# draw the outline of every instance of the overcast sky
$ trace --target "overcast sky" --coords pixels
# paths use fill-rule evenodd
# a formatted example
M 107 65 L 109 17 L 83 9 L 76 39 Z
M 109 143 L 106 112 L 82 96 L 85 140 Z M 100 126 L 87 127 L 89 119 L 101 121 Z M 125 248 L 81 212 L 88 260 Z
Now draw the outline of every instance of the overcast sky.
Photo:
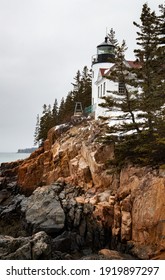
M 133 24 L 133 20 L 139 22 L 142 6 L 147 1 L 139 0 L 62 0 L 58 1 L 54 0 L 0 0 L 0 152 L 12 152 L 16 151 L 20 148 L 32 147 L 34 140 L 34 133 L 36 122 L 36 116 L 42 112 L 42 107 L 44 103 L 53 105 L 55 98 L 57 98 L 59 103 L 62 97 L 65 97 L 72 88 L 73 79 L 76 74 L 77 70 L 82 70 L 85 65 L 91 68 L 91 58 L 96 52 L 96 46 L 105 40 L 106 28 L 115 30 L 117 39 L 120 43 L 125 38 L 128 48 L 126 55 L 128 59 L 134 59 L 133 50 L 135 48 L 136 28 Z M 162 0 L 147 0 L 148 4 L 152 10 L 158 11 L 158 5 L 164 2 Z

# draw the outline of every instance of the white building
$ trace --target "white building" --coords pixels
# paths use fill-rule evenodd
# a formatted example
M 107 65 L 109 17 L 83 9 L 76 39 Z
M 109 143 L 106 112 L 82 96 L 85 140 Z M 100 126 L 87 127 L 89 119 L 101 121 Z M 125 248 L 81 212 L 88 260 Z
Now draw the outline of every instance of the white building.
M 109 87 L 109 80 L 102 77 L 109 71 L 109 70 L 114 64 L 110 62 L 109 61 L 114 58 L 114 46 L 110 44 L 107 37 L 105 37 L 105 41 L 101 44 L 97 46 L 97 54 L 92 57 L 92 111 L 94 112 L 95 120 L 96 118 L 97 120 L 100 115 L 105 115 L 105 110 L 99 106 L 99 103 L 104 102 L 99 98 L 107 94 L 107 90 Z
M 112 68 L 115 67 L 115 46 L 111 44 L 108 40 L 108 37 L 105 37 L 105 41 L 101 44 L 97 46 L 97 54 L 92 57 L 92 111 L 96 120 L 100 116 L 107 116 L 111 113 L 104 108 L 99 106 L 100 103 L 103 103 L 103 99 L 101 99 L 101 98 L 110 94 L 110 92 L 115 91 L 123 94 L 124 86 L 121 82 L 114 82 L 106 78 L 110 73 Z M 140 64 L 132 61 L 125 61 L 126 66 L 133 68 L 141 66 L 140 65 Z M 112 61 L 114 62 L 109 62 Z

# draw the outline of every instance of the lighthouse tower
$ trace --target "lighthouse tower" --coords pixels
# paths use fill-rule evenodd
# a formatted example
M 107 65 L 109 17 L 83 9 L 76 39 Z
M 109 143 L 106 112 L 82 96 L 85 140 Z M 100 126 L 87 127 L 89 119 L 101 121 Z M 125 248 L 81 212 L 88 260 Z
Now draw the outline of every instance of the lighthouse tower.
M 103 80 L 103 78 L 109 70 L 114 64 L 115 52 L 115 46 L 110 43 L 108 37 L 105 37 L 105 41 L 97 46 L 97 54 L 92 57 L 92 106 L 95 117 L 96 120 L 100 115 L 104 115 L 105 109 L 101 108 L 98 104 L 103 102 L 104 101 L 100 98 L 107 94 L 108 84 L 108 80 L 104 78 Z

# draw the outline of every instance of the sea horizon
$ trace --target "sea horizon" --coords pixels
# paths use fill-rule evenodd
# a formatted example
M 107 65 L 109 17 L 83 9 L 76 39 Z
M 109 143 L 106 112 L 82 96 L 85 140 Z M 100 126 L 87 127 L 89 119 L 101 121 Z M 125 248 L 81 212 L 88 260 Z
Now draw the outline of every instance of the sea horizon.
M 30 153 L 19 153 L 18 151 L 16 152 L 0 152 L 0 166 L 1 164 L 1 163 L 12 162 L 19 160 L 21 160 L 29 157 L 30 155 Z

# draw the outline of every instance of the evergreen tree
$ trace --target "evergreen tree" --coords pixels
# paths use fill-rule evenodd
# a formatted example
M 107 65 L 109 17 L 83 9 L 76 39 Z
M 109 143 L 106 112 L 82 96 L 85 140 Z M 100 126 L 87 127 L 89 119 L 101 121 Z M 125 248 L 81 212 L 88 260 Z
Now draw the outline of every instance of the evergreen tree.
M 91 84 L 91 70 L 90 72 L 86 65 L 84 68 L 83 68 L 81 81 L 82 83 L 81 100 L 83 108 L 87 107 L 91 105 L 91 91 L 92 93 Z
M 73 90 L 69 92 L 65 100 L 63 98 L 59 109 L 59 123 L 62 123 L 70 121 L 72 116 L 74 115 L 74 111 L 76 103 L 76 102 L 80 102 L 82 103 L 82 107 L 83 109 L 91 105 L 91 73 L 86 66 L 83 69 L 82 73 L 78 70 L 75 77 L 74 76 L 74 81 L 75 82 L 71 83 L 73 87 Z
M 87 66 L 84 66 L 84 67 L 81 74 L 80 71 L 78 71 L 76 77 L 73 79 L 75 79 L 75 83 L 73 83 L 74 88 L 72 92 L 73 94 L 73 96 L 74 106 L 76 102 L 81 102 L 82 104 L 83 109 L 91 105 L 91 71 L 88 70 Z
M 62 97 L 60 105 L 58 109 L 58 103 L 56 98 L 53 106 L 52 110 L 50 105 L 43 104 L 43 110 L 41 118 L 40 119 L 38 114 L 37 117 L 37 122 L 34 135 L 34 141 L 40 145 L 42 145 L 47 136 L 49 129 L 56 125 L 64 123 L 70 121 L 72 116 L 74 115 L 74 111 L 76 102 L 82 102 L 83 109 L 91 104 L 91 74 L 87 67 L 85 66 L 82 72 L 82 73 L 78 70 L 75 77 L 74 78 L 74 82 L 72 83 L 73 87 L 73 90 L 69 92 L 65 99 Z
M 100 106 L 104 107 L 109 113 L 109 117 L 105 118 L 101 117 L 103 119 L 109 119 L 108 123 L 107 136 L 102 140 L 115 143 L 115 159 L 113 163 L 120 165 L 124 163 L 126 158 L 133 158 L 135 155 L 134 149 L 136 145 L 141 132 L 140 127 L 141 126 L 139 114 L 139 99 L 137 85 L 136 80 L 132 74 L 131 70 L 129 65 L 125 59 L 125 52 L 127 48 L 124 40 L 123 43 L 117 46 L 116 48 L 115 65 L 111 69 L 110 75 L 107 78 L 116 83 L 118 89 L 116 90 L 109 91 L 108 96 L 103 97 L 104 102 Z M 136 67 L 140 67 L 140 63 L 136 63 Z
M 159 7 L 160 11 L 160 15 L 158 16 L 159 26 L 159 33 L 160 39 L 159 54 L 160 64 L 165 65 L 165 5 L 160 5 Z M 165 67 L 162 67 L 162 73 L 164 72 L 165 68 Z
M 65 115 L 65 102 L 64 97 L 62 97 L 61 102 L 59 108 L 58 116 L 58 120 L 59 124 L 60 124 L 64 123 Z
M 65 107 L 63 113 L 63 122 L 68 122 L 70 121 L 72 116 L 73 116 L 74 112 L 75 103 L 74 102 L 73 92 L 72 92 L 68 93 L 68 94 L 65 100 Z
M 134 23 L 135 26 L 139 28 L 137 40 L 137 44 L 141 47 L 135 50 L 135 53 L 138 60 L 142 59 L 142 69 L 134 71 L 138 79 L 138 83 L 141 90 L 140 107 L 141 107 L 143 120 L 144 120 L 142 128 L 143 143 L 144 144 L 140 146 L 144 153 L 151 163 L 162 162 L 165 155 L 165 121 L 164 123 L 165 113 L 164 107 L 165 101 L 165 87 L 163 54 L 164 50 L 164 46 L 162 46 L 162 38 L 161 34 L 162 26 L 162 22 L 159 16 L 156 16 L 155 12 L 150 10 L 147 4 L 144 4 L 142 9 L 141 18 L 141 24 Z
M 47 134 L 50 128 L 52 128 L 52 114 L 51 105 L 48 105 L 48 107 L 45 103 L 43 106 L 43 110 L 42 115 L 39 122 L 39 126 L 38 123 L 38 118 L 37 121 L 37 126 L 35 136 L 36 134 L 35 141 L 37 144 L 42 145 L 45 140 L 46 140 L 47 136 Z
M 111 133 L 111 137 L 113 134 L 113 139 L 118 139 L 118 137 L 126 134 L 130 134 L 132 132 L 140 133 L 138 118 L 138 112 L 139 108 L 138 103 L 138 91 L 135 87 L 136 83 L 134 79 L 130 74 L 130 69 L 125 59 L 125 52 L 127 48 L 124 40 L 122 44 L 123 45 L 116 47 L 115 65 L 112 69 L 110 74 L 108 78 L 119 86 L 117 91 L 110 91 L 108 96 L 103 97 L 104 103 L 99 105 L 106 108 L 110 111 L 109 122 L 110 124 L 109 133 Z
M 115 93 L 105 99 L 106 103 L 102 105 L 108 108 L 111 112 L 112 115 L 118 111 L 117 118 L 119 122 L 114 125 L 112 125 L 110 120 L 110 131 L 109 135 L 111 140 L 115 140 L 115 150 L 117 163 L 124 163 L 126 158 L 138 163 L 147 164 L 151 164 L 164 163 L 165 153 L 165 90 L 164 67 L 164 63 L 162 59 L 162 55 L 164 52 L 163 39 L 162 16 L 160 17 L 156 16 L 155 12 L 151 11 L 147 4 L 144 3 L 140 19 L 141 21 L 140 25 L 134 22 L 134 24 L 139 30 L 137 33 L 137 44 L 139 48 L 135 50 L 137 61 L 141 66 L 130 69 L 125 67 L 122 49 L 118 48 L 118 52 L 114 69 L 109 78 L 114 81 L 117 79 L 122 82 L 125 87 L 122 95 Z
M 56 98 L 55 101 L 53 105 L 52 112 L 52 127 L 57 125 L 58 123 L 58 102 Z
M 164 46 L 165 46 L 165 5 L 161 4 L 163 5 L 159 5 L 160 13 L 160 15 L 158 16 L 160 31 L 160 44 Z
M 109 33 L 108 34 L 108 39 L 110 43 L 116 47 L 117 47 L 118 43 L 118 42 L 115 36 L 115 30 L 114 32 L 113 28 L 111 28 Z
M 143 129 L 148 130 L 151 138 L 153 136 L 158 114 L 162 113 L 161 112 L 161 106 L 163 106 L 165 98 L 164 83 L 164 79 L 161 74 L 162 62 L 160 59 L 160 49 L 159 22 L 158 18 L 155 13 L 151 11 L 147 4 L 144 3 L 141 16 L 141 24 L 133 23 L 141 30 L 137 32 L 137 43 L 140 47 L 140 49 L 135 49 L 136 58 L 142 61 L 142 69 L 134 71 L 137 77 L 138 77 L 139 85 L 142 91 L 141 100 L 141 108 L 143 112 L 143 116 L 145 120 L 143 127 Z
M 77 98 L 79 98 L 78 94 L 81 90 L 81 84 L 82 86 L 81 81 L 81 75 L 80 70 L 78 70 L 75 77 L 74 78 L 75 81 L 72 83 L 71 83 L 73 86 L 73 93 L 75 93 L 75 98 L 77 95 Z
M 73 107 L 73 111 L 72 116 L 74 113 L 74 111 L 76 102 L 82 102 L 82 94 L 83 88 L 82 79 L 82 75 L 80 71 L 81 70 L 78 70 L 75 77 L 74 78 L 74 82 L 72 83 L 73 87 L 73 90 L 71 91 L 72 97 Z
M 39 142 L 38 138 L 40 127 L 40 119 L 39 114 L 37 114 L 37 118 L 35 130 L 34 135 L 34 145 L 40 144 L 37 142 Z

